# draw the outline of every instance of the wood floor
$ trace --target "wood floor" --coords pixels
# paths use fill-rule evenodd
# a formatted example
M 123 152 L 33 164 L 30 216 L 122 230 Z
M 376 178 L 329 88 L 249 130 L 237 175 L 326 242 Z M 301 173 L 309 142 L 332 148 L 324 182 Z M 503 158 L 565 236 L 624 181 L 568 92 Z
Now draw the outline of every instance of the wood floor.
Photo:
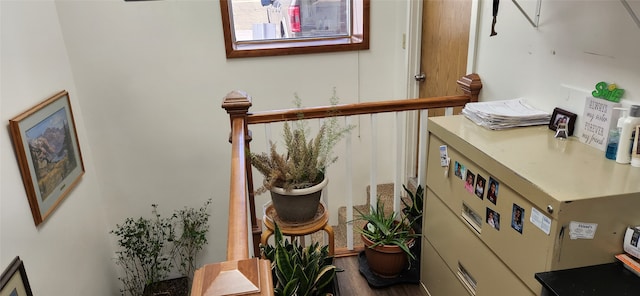
M 341 296 L 358 296 L 362 295 L 381 296 L 419 296 L 426 295 L 419 284 L 402 284 L 396 285 L 386 288 L 378 289 L 374 289 L 369 286 L 365 278 L 359 273 L 358 258 L 357 256 L 335 258 L 334 264 L 338 267 L 343 269 L 346 271 L 337 273 L 338 282 Z

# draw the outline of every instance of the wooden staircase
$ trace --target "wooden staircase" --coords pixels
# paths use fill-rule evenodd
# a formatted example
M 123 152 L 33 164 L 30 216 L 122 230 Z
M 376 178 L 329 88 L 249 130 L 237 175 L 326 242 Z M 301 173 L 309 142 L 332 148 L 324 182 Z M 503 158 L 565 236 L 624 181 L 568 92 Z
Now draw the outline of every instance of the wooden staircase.
M 229 114 L 231 131 L 229 138 L 231 145 L 231 159 L 227 241 L 226 261 L 207 264 L 195 272 L 191 295 L 198 296 L 221 295 L 273 295 L 273 281 L 270 270 L 270 262 L 259 258 L 258 244 L 262 234 L 262 224 L 256 210 L 252 169 L 248 157 L 253 137 L 249 127 L 292 120 L 299 120 L 301 116 L 306 120 L 313 119 L 322 119 L 337 113 L 347 121 L 352 117 L 364 115 L 369 116 L 373 125 L 372 134 L 375 135 L 375 118 L 378 113 L 396 113 L 396 135 L 404 135 L 402 128 L 406 123 L 401 113 L 418 111 L 419 123 L 416 128 L 417 134 L 424 134 L 428 109 L 461 107 L 470 102 L 477 102 L 482 83 L 478 74 L 470 74 L 456 80 L 464 95 L 366 102 L 333 106 L 326 106 L 257 112 L 248 111 L 252 104 L 250 96 L 243 91 L 233 91 L 225 96 L 222 106 Z M 417 141 L 418 178 L 422 179 L 425 171 L 424 161 L 425 141 Z M 341 221 L 335 228 L 341 233 L 340 238 L 345 237 L 346 220 L 345 216 L 346 209 L 340 209 Z M 379 193 L 380 201 L 388 205 L 384 209 L 392 211 L 391 202 L 385 202 L 386 195 Z M 396 178 L 395 183 L 400 185 L 401 166 L 397 166 L 394 173 Z M 376 184 L 375 174 L 372 174 L 370 184 Z M 402 153 L 396 153 L 396 164 L 403 161 L 398 159 Z M 377 150 L 373 149 L 371 158 L 375 160 Z M 369 205 L 363 205 L 363 210 L 368 209 Z M 343 244 L 341 239 L 336 246 Z M 352 168 L 348 166 L 349 176 Z M 254 245 L 248 245 L 251 239 Z M 404 143 L 400 140 L 396 143 Z

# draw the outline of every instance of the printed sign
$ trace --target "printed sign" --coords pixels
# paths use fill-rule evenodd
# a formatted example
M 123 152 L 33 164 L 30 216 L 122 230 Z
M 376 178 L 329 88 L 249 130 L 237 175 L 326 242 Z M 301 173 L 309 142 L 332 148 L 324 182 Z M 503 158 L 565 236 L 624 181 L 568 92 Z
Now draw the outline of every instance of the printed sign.
M 550 234 L 551 224 L 551 219 L 535 208 L 531 208 L 530 222 L 532 223 L 540 229 L 546 234 L 548 235 Z
M 590 145 L 603 151 L 605 151 L 607 146 L 608 134 L 611 128 L 616 128 L 619 110 L 614 110 L 615 106 L 619 108 L 620 104 L 605 100 L 591 97 L 587 97 L 585 104 L 584 113 L 582 119 L 582 134 L 580 137 L 580 141 Z
M 571 221 L 569 225 L 570 233 L 570 239 L 593 239 L 595 235 L 597 228 L 598 224 L 594 223 L 587 223 L 581 222 Z

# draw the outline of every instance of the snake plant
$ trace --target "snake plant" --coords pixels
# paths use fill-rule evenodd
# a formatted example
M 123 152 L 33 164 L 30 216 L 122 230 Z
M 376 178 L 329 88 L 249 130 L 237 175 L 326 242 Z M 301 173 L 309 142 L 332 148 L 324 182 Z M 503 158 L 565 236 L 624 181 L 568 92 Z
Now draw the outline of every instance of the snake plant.
M 297 240 L 285 240 L 277 224 L 274 230 L 275 246 L 267 245 L 261 245 L 261 250 L 265 258 L 270 260 L 271 264 L 274 281 L 274 294 L 278 296 L 306 296 L 331 295 L 327 290 L 334 279 L 337 267 L 333 265 L 333 257 L 328 255 L 328 246 L 320 246 L 318 242 L 313 243 L 306 247 L 300 246 Z
M 411 205 L 403 199 L 400 199 L 404 205 L 402 212 L 410 218 L 408 219 L 415 220 L 414 224 L 422 225 L 423 208 L 424 200 L 424 188 L 419 184 L 414 192 L 407 187 L 403 184 L 403 187 L 408 196 L 411 200 Z

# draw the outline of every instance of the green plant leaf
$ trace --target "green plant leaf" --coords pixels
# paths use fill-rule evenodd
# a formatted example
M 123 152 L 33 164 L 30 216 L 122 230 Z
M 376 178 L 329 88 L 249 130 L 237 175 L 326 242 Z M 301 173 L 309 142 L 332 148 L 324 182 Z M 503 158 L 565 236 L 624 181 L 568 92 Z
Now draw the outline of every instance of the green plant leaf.
M 289 281 L 284 288 L 281 295 L 286 296 L 292 296 L 297 295 L 298 287 L 298 279 L 294 279 L 290 281 Z
M 336 266 L 330 265 L 321 268 L 315 280 L 315 285 L 319 291 L 320 290 L 321 290 L 330 283 L 331 283 L 333 279 L 335 276 L 336 270 Z
M 291 260 L 289 256 L 289 255 L 284 248 L 276 248 L 276 252 L 275 263 L 278 270 L 287 278 L 293 273 L 293 268 Z
M 274 287 L 277 295 L 293 295 L 288 293 L 295 291 L 295 296 L 312 295 L 314 296 L 319 295 L 318 283 L 326 281 L 326 277 L 331 277 L 327 280 L 332 281 L 335 273 L 324 274 L 319 278 L 319 271 L 327 268 L 334 270 L 337 268 L 332 264 L 332 257 L 328 257 L 328 246 L 320 246 L 318 242 L 312 243 L 306 247 L 301 247 L 296 239 L 291 242 L 285 240 L 277 223 L 274 228 L 275 240 L 275 247 L 261 246 L 262 253 L 275 253 L 272 263 L 272 271 L 274 275 Z
M 372 207 L 369 213 L 364 213 L 356 208 L 359 215 L 357 219 L 367 221 L 365 228 L 355 229 L 365 237 L 374 243 L 369 248 L 374 248 L 378 246 L 387 245 L 398 245 L 409 257 L 413 259 L 414 257 L 410 250 L 409 241 L 413 238 L 417 237 L 411 228 L 407 220 L 406 216 L 401 215 L 398 217 L 395 212 L 391 212 L 388 216 L 384 214 L 384 204 L 378 203 L 376 208 Z

